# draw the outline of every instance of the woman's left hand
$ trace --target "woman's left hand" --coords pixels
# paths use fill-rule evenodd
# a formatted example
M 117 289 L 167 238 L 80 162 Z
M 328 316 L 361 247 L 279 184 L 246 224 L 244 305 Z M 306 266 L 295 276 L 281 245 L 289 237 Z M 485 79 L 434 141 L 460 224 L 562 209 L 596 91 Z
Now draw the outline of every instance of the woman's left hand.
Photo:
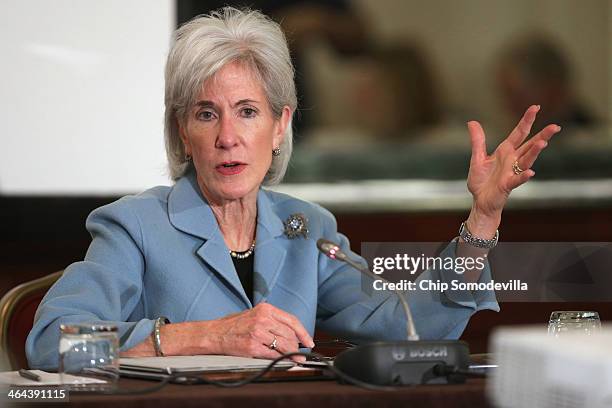
M 512 190 L 528 181 L 535 173 L 531 168 L 539 155 L 553 135 L 560 131 L 560 127 L 553 124 L 548 125 L 537 134 L 525 143 L 540 107 L 532 104 L 527 110 L 515 128 L 505 140 L 501 143 L 491 155 L 487 154 L 484 130 L 477 121 L 468 122 L 468 129 L 471 137 L 472 153 L 467 183 L 469 190 L 473 197 L 472 213 L 468 219 L 468 228 L 473 235 L 484 238 L 490 238 L 495 232 L 501 219 L 501 213 Z M 520 174 L 515 173 L 516 166 L 521 170 Z

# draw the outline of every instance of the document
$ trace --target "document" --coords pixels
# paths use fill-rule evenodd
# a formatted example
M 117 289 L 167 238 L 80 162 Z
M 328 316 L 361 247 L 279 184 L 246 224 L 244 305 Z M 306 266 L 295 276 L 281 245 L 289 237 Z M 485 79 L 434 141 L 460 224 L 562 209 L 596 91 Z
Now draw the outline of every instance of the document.
M 135 370 L 171 374 L 175 373 L 208 372 L 242 371 L 262 369 L 269 365 L 272 360 L 220 355 L 196 355 L 194 356 L 143 357 L 135 358 L 120 358 L 120 365 L 121 369 Z M 293 367 L 295 363 L 289 360 L 285 360 L 277 363 L 274 368 L 281 368 L 285 369 Z

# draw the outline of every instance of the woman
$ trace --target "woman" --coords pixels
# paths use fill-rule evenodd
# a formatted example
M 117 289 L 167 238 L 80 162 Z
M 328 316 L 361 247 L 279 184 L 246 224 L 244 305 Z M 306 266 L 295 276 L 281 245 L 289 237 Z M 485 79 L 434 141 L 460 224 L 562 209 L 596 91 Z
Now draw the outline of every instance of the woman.
M 284 35 L 278 26 L 260 13 L 226 8 L 217 13 L 195 19 L 179 29 L 166 67 L 166 145 L 174 187 L 158 187 L 95 210 L 86 221 L 93 240 L 84 261 L 73 264 L 42 300 L 25 347 L 31 367 L 56 369 L 60 323 L 109 321 L 119 327 L 122 356 L 198 354 L 224 354 L 270 358 L 313 345 L 314 326 L 350 339 L 404 339 L 406 321 L 395 297 L 382 291 L 366 296 L 362 291 L 359 273 L 318 253 L 315 243 L 320 237 L 337 241 L 345 251 L 350 251 L 347 239 L 337 232 L 334 216 L 317 205 L 260 188 L 280 182 L 285 172 L 292 149 L 291 119 L 297 105 L 290 58 Z M 495 235 L 503 207 L 511 190 L 535 175 L 529 168 L 558 128 L 552 124 L 523 145 L 539 107 L 531 106 L 507 140 L 489 157 L 486 152 L 484 131 L 476 121 L 468 124 L 473 150 L 467 185 L 475 200 L 464 229 L 488 244 Z M 421 338 L 458 338 L 474 311 L 498 308 L 492 293 L 465 294 L 455 299 L 445 294 L 415 293 L 409 298 Z M 488 279 L 487 270 L 464 277 L 469 280 Z M 440 271 L 426 271 L 432 279 L 444 279 Z M 455 243 L 444 251 L 454 256 Z M 479 244 L 464 233 L 468 242 Z

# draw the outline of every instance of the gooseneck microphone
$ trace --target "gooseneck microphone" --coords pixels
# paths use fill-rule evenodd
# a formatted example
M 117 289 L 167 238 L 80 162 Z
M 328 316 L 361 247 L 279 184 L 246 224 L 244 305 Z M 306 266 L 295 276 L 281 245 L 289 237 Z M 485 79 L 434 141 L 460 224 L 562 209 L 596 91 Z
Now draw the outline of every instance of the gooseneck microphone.
M 444 384 L 451 383 L 465 383 L 465 375 L 460 373 L 467 370 L 469 363 L 469 350 L 466 342 L 455 340 L 442 340 L 420 341 L 414 323 L 410 308 L 402 292 L 394 290 L 403 307 L 407 322 L 407 341 L 376 342 L 359 345 L 338 354 L 334 360 L 334 366 L 344 372 L 363 381 L 374 384 L 383 385 Z M 317 248 L 329 258 L 346 263 L 363 274 L 376 280 L 388 281 L 370 271 L 368 267 L 361 264 L 352 259 L 340 249 L 338 245 L 331 241 L 322 238 L 317 241 Z
M 348 257 L 336 244 L 328 240 L 322 238 L 317 241 L 317 246 L 320 251 L 331 259 L 342 261 L 348 264 L 362 273 L 374 279 L 389 283 L 387 280 L 371 272 L 367 266 L 364 266 Z M 394 290 L 402 305 L 407 319 L 407 340 L 415 341 L 420 339 L 416 331 L 411 311 L 409 306 L 403 294 L 398 290 Z

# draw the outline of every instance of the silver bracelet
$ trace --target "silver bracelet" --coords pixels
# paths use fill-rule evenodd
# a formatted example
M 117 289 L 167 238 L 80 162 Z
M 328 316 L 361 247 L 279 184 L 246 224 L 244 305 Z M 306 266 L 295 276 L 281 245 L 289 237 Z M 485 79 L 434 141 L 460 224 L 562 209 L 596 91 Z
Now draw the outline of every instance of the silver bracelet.
M 486 239 L 475 237 L 471 234 L 467 227 L 466 222 L 462 222 L 459 231 L 459 236 L 467 243 L 478 248 L 491 249 L 497 245 L 499 237 L 499 230 L 497 230 L 493 239 Z
M 161 357 L 165 356 L 162 350 L 161 343 L 160 329 L 164 325 L 171 322 L 165 317 L 160 315 L 155 321 L 154 326 L 154 330 L 152 334 L 153 336 L 153 343 L 156 355 L 156 356 Z

